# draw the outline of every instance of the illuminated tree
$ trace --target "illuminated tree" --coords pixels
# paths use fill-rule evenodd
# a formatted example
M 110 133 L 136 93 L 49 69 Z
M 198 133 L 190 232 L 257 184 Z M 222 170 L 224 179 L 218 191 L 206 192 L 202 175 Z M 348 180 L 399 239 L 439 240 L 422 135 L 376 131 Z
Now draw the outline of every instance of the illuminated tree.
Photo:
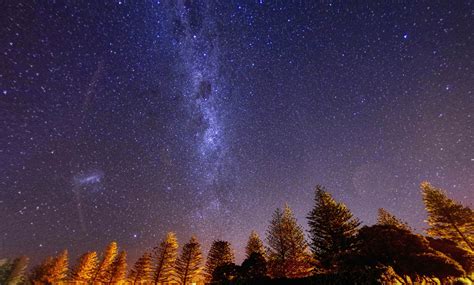
M 215 240 L 212 244 L 207 257 L 206 265 L 205 266 L 206 278 L 209 282 L 213 275 L 215 269 L 220 266 L 227 264 L 234 264 L 234 255 L 232 251 L 230 243 L 226 241 L 219 240 Z
M 402 221 L 395 216 L 390 213 L 386 210 L 382 208 L 378 208 L 378 213 L 377 224 L 382 225 L 392 225 L 396 227 L 408 230 L 411 230 L 407 223 L 403 221 Z
M 343 203 L 335 201 L 329 193 L 325 191 L 324 187 L 317 185 L 315 193 L 315 204 L 312 210 L 307 217 L 309 221 L 309 232 L 311 240 L 311 246 L 315 259 L 318 260 L 325 269 L 331 271 L 336 270 L 337 258 L 339 255 L 353 247 L 354 238 L 357 232 L 360 223 L 358 219 L 354 218 L 352 213 Z
M 252 253 L 258 253 L 265 257 L 265 249 L 263 243 L 258 234 L 254 231 L 252 231 L 250 235 L 245 249 L 246 251 L 246 258 L 250 257 Z
M 178 254 L 178 244 L 175 233 L 169 232 L 166 237 L 164 241 L 158 246 L 160 247 L 155 247 L 156 266 L 154 274 L 154 284 L 162 283 L 171 281 L 171 278 L 176 275 L 175 266 L 176 261 Z
M 53 284 L 66 279 L 67 278 L 68 270 L 68 252 L 69 251 L 65 250 L 62 252 L 55 258 L 53 260 L 49 266 L 46 274 L 45 279 L 48 283 L 52 283 Z
M 120 284 L 125 281 L 126 276 L 127 272 L 127 255 L 125 251 L 121 251 L 118 255 L 117 257 L 110 268 L 110 275 L 109 273 L 110 278 L 108 281 L 109 284 Z
M 131 271 L 129 276 L 129 280 L 133 285 L 138 284 L 150 284 L 152 277 L 153 268 L 152 263 L 152 256 L 150 253 L 146 252 L 138 259 Z
M 106 282 L 111 279 L 110 278 L 111 271 L 110 268 L 112 265 L 117 256 L 118 252 L 118 247 L 117 243 L 114 241 L 107 246 L 103 258 L 99 264 L 96 272 L 92 281 L 92 283 L 99 282 Z
M 47 278 L 49 269 L 52 265 L 54 261 L 54 257 L 48 256 L 50 257 L 45 258 L 39 265 L 34 267 L 30 275 L 30 279 L 33 284 L 43 285 L 47 282 Z
M 443 238 L 451 240 L 459 244 L 463 247 L 472 251 L 474 251 L 473 243 L 474 241 L 474 211 L 468 207 L 462 205 L 447 197 L 443 190 L 433 187 L 429 182 L 423 182 L 421 186 L 425 207 L 428 213 L 428 223 L 430 227 L 427 232 L 430 236 Z
M 27 256 L 22 256 L 17 258 L 12 261 L 8 260 L 9 259 L 0 260 L 0 284 L 16 285 L 22 284 L 26 281 L 25 272 L 28 265 L 29 260 Z
M 79 282 L 91 282 L 95 275 L 96 270 L 97 272 L 98 260 L 97 253 L 95 252 L 87 252 L 81 256 L 75 269 L 72 276 L 72 281 Z
M 201 248 L 197 238 L 193 236 L 188 243 L 183 246 L 182 252 L 180 256 L 176 262 L 176 272 L 179 279 L 183 285 L 189 284 L 193 282 L 200 273 L 201 269 L 202 257 Z
M 297 278 L 307 276 L 312 269 L 311 263 L 311 259 L 305 239 L 303 230 L 296 220 L 291 209 L 286 205 L 283 211 L 277 208 L 274 213 L 267 232 L 268 254 L 270 274 L 274 277 L 281 278 Z

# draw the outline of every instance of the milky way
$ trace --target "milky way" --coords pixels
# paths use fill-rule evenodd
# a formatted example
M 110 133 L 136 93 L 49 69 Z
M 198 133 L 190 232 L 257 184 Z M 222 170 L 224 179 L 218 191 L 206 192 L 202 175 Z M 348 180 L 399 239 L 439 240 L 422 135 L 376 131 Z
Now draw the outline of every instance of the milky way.
M 419 186 L 424 179 L 446 190 L 451 197 L 471 206 L 473 202 L 474 172 L 473 165 L 474 19 L 472 2 L 344 3 L 309 1 L 118 1 L 45 2 L 9 1 L 2 3 L 0 58 L 0 253 L 5 256 L 30 255 L 34 261 L 67 248 L 73 260 L 84 251 L 101 250 L 111 239 L 127 250 L 131 261 L 161 241 L 167 231 L 175 231 L 181 244 L 195 233 L 206 251 L 213 238 L 231 241 L 239 261 L 251 229 L 264 236 L 272 211 L 288 202 L 302 226 L 312 203 L 314 185 L 322 184 L 366 224 L 374 223 L 378 207 L 383 207 L 408 222 L 419 233 L 427 227 Z

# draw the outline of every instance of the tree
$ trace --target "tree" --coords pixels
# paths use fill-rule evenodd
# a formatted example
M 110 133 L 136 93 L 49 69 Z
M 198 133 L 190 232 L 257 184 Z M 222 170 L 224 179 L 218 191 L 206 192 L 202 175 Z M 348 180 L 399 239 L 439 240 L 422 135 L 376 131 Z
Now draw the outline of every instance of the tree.
M 246 251 L 246 258 L 250 257 L 252 253 L 258 253 L 265 257 L 265 249 L 263 243 L 258 234 L 254 231 L 252 231 L 250 235 L 245 249 Z
M 239 274 L 239 266 L 238 266 L 233 263 L 226 263 L 218 266 L 213 270 L 212 277 L 212 282 L 215 283 L 220 284 L 224 284 L 229 282 L 237 278 Z
M 460 247 L 454 242 L 450 240 L 444 239 L 438 239 L 427 237 L 430 247 L 444 254 L 459 263 L 462 267 L 468 274 L 474 271 L 474 254 L 466 249 Z
M 227 264 L 234 264 L 234 255 L 232 251 L 230 243 L 226 241 L 218 240 L 214 240 L 209 251 L 205 267 L 206 278 L 209 282 L 213 275 L 214 270 L 219 266 Z
M 4 258 L 5 259 L 0 259 L 0 284 L 5 284 L 8 279 L 13 266 L 13 264 L 11 261 L 11 260 Z
M 178 244 L 175 233 L 169 232 L 166 237 L 164 241 L 160 243 L 160 246 L 154 248 L 156 259 L 156 266 L 154 278 L 154 284 L 169 282 L 172 276 L 176 274 L 175 269 L 175 263 L 177 258 L 178 252 Z
M 65 250 L 62 252 L 55 258 L 53 260 L 47 269 L 47 274 L 46 272 L 45 280 L 49 283 L 53 284 L 66 279 L 67 278 L 68 270 L 68 252 L 69 251 Z
M 92 281 L 92 283 L 97 282 L 106 282 L 111 279 L 110 275 L 111 271 L 110 268 L 112 265 L 117 256 L 118 252 L 118 247 L 117 242 L 113 241 L 107 247 L 105 251 L 104 256 L 100 263 L 99 264 L 96 272 Z
M 4 284 L 13 285 L 22 284 L 26 281 L 25 272 L 28 265 L 29 259 L 25 256 L 21 256 L 11 261 L 7 259 L 0 261 L 0 284 Z
M 54 257 L 48 256 L 50 257 L 45 258 L 39 265 L 34 267 L 31 272 L 30 277 L 31 283 L 36 284 L 44 284 L 48 282 L 47 279 L 49 269 L 52 265 L 54 261 Z
M 415 234 L 405 229 L 402 229 L 392 225 L 374 225 L 369 227 L 366 226 L 360 229 L 353 251 L 347 252 L 340 256 L 340 270 L 345 271 L 360 271 L 380 266 L 391 267 L 402 276 L 409 276 L 412 281 L 418 276 L 437 276 L 442 278 L 462 276 L 464 272 L 459 264 L 445 255 L 431 248 L 428 242 L 423 236 Z
M 181 284 L 185 285 L 193 282 L 193 281 L 199 274 L 201 270 L 202 254 L 200 245 L 196 237 L 193 236 L 188 243 L 186 243 L 183 247 L 181 255 L 177 260 L 176 265 L 176 272 Z
M 91 282 L 95 275 L 96 270 L 97 272 L 98 260 L 97 253 L 95 252 L 87 252 L 81 256 L 75 269 L 72 276 L 72 281 L 79 282 Z
M 315 258 L 320 262 L 324 269 L 331 271 L 336 270 L 337 257 L 344 252 L 352 248 L 354 239 L 359 227 L 360 223 L 358 219 L 354 218 L 352 213 L 343 203 L 335 201 L 329 193 L 325 191 L 324 187 L 317 185 L 315 192 L 315 204 L 312 210 L 308 215 L 309 225 L 309 231 L 311 242 L 311 248 Z
M 386 210 L 382 208 L 378 208 L 378 213 L 377 224 L 382 225 L 392 225 L 396 227 L 408 230 L 411 230 L 407 223 L 399 219 Z
M 311 263 L 311 259 L 305 239 L 303 230 L 296 220 L 291 209 L 286 205 L 283 211 L 277 208 L 273 215 L 267 232 L 267 236 L 269 265 L 270 272 L 273 277 L 282 278 L 295 278 L 307 276 L 312 269 Z
M 138 259 L 131 271 L 129 276 L 129 280 L 133 285 L 138 284 L 149 284 L 151 280 L 151 275 L 153 270 L 152 261 L 152 256 L 150 253 L 146 252 Z
M 266 260 L 262 254 L 258 252 L 252 252 L 249 257 L 244 260 L 241 266 L 240 278 L 246 280 L 261 280 L 265 278 L 267 273 L 267 265 Z
M 447 197 L 443 190 L 433 187 L 429 182 L 423 182 L 421 186 L 425 207 L 428 213 L 428 223 L 430 227 L 427 232 L 430 236 L 443 238 L 451 240 L 459 244 L 463 247 L 472 251 L 474 251 L 473 243 L 474 241 L 474 211 L 468 207 L 462 205 Z
M 109 273 L 110 278 L 108 282 L 110 284 L 119 284 L 125 281 L 127 270 L 127 255 L 125 251 L 121 251 L 113 263 L 110 269 L 110 275 Z

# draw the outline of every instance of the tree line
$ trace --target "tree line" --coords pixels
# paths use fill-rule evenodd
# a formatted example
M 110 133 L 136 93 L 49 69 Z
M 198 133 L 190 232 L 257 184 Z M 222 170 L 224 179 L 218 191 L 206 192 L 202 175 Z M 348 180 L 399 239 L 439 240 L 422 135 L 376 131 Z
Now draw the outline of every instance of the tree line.
M 304 231 L 288 205 L 274 211 L 267 230 L 265 244 L 255 231 L 251 232 L 245 248 L 245 259 L 240 266 L 235 264 L 234 252 L 230 243 L 222 240 L 213 240 L 204 264 L 200 243 L 195 235 L 179 249 L 176 235 L 172 232 L 168 233 L 163 241 L 150 251 L 145 252 L 129 270 L 127 263 L 127 254 L 125 250 L 119 251 L 117 242 L 111 242 L 100 257 L 96 251 L 87 252 L 80 256 L 75 266 L 70 268 L 68 251 L 64 250 L 56 256 L 47 258 L 27 273 L 28 258 L 23 256 L 12 260 L 0 260 L 0 284 L 202 284 L 206 283 L 221 284 L 257 284 L 287 280 L 303 280 L 301 284 L 348 284 L 357 282 L 361 284 L 411 284 L 415 282 L 435 282 L 469 284 L 474 272 L 474 210 L 449 198 L 443 190 L 424 182 L 421 186 L 423 200 L 428 216 L 428 228 L 426 236 L 414 232 L 407 223 L 399 219 L 384 209 L 379 209 L 377 224 L 364 227 L 343 202 L 337 202 L 323 186 L 316 186 L 313 207 L 307 216 L 309 231 L 307 241 Z

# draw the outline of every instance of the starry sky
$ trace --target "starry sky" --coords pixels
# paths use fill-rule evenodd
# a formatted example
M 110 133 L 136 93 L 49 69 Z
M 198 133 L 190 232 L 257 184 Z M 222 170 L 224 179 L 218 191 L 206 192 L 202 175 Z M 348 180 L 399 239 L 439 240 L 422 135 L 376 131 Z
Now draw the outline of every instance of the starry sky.
M 380 1 L 372 3 L 319 1 L 120 1 L 23 1 L 2 1 L 0 24 L 0 224 L 0 251 L 4 256 L 30 255 L 35 261 L 68 247 L 73 258 L 88 250 L 101 250 L 112 239 L 128 250 L 131 260 L 158 243 L 168 231 L 176 231 L 181 244 L 195 233 L 206 249 L 214 238 L 231 241 L 241 261 L 245 242 L 252 228 L 263 236 L 274 209 L 288 203 L 301 224 L 306 227 L 305 215 L 311 210 L 314 185 L 324 184 L 335 198 L 346 203 L 365 225 L 375 222 L 377 208 L 383 207 L 410 223 L 420 233 L 427 227 L 418 184 L 425 179 L 447 191 L 451 197 L 471 206 L 474 202 L 474 1 Z

